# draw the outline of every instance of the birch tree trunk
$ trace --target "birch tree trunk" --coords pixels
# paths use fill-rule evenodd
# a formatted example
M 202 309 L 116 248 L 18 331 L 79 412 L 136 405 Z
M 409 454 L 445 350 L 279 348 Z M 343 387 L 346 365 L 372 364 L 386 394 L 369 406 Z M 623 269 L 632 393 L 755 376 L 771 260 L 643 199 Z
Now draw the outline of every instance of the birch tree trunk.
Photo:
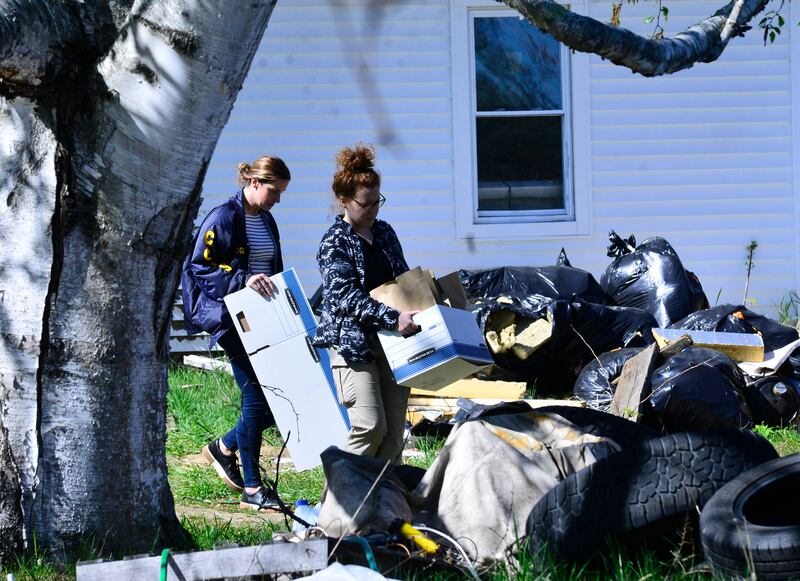
M 165 448 L 168 330 L 181 261 L 188 249 L 205 170 L 277 0 L 253 0 L 246 3 L 199 0 L 123 0 L 92 3 L 46 0 L 0 0 L 0 379 L 0 434 L 7 431 L 7 447 L 0 442 L 0 545 L 32 544 L 34 532 L 40 546 L 62 554 L 90 541 L 106 550 L 146 551 L 159 544 L 176 541 L 181 534 L 167 480 Z

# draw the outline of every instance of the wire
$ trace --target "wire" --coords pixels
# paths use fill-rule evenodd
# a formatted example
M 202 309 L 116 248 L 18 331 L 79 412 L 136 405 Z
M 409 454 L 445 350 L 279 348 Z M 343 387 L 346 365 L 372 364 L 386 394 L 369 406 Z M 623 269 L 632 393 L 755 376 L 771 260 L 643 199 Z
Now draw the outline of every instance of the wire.
M 380 573 L 373 551 L 366 539 L 356 535 L 352 535 L 344 538 L 345 540 L 354 541 L 362 545 L 369 565 L 371 569 L 379 573 Z
M 429 527 L 415 524 L 414 527 L 421 531 L 430 532 L 438 535 L 450 542 L 455 549 L 459 552 L 469 572 L 475 580 L 479 581 L 479 577 L 469 558 L 463 548 L 455 539 L 444 533 L 436 529 Z

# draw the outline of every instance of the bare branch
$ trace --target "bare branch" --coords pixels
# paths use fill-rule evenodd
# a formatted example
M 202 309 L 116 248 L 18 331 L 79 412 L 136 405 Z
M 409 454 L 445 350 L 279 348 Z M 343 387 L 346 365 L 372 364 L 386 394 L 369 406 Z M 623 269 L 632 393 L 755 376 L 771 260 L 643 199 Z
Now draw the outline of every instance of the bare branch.
M 58 73 L 69 64 L 69 60 L 80 45 L 84 32 L 79 13 L 73 2 L 65 0 L 0 0 L 0 83 L 27 88 L 40 86 L 45 78 L 58 77 Z
M 575 51 L 594 53 L 618 65 L 626 67 L 645 76 L 655 76 L 673 73 L 688 68 L 699 62 L 712 62 L 720 56 L 731 38 L 739 34 L 753 18 L 765 8 L 769 0 L 734 0 L 711 16 L 673 37 L 664 39 L 648 39 L 623 28 L 618 28 L 572 12 L 567 8 L 552 0 L 498 0 L 515 9 L 529 21 Z

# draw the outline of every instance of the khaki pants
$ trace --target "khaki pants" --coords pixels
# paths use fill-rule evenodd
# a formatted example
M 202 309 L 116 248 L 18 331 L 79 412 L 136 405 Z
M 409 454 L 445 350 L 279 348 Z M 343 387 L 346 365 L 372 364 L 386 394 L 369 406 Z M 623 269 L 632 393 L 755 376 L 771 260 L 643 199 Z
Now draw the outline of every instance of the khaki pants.
M 371 363 L 347 363 L 335 350 L 331 348 L 331 365 L 339 399 L 347 410 L 351 426 L 348 436 L 347 451 L 356 454 L 370 456 L 399 463 L 402 450 L 406 413 L 410 389 L 397 384 L 382 349 L 378 346 L 372 351 L 375 358 Z

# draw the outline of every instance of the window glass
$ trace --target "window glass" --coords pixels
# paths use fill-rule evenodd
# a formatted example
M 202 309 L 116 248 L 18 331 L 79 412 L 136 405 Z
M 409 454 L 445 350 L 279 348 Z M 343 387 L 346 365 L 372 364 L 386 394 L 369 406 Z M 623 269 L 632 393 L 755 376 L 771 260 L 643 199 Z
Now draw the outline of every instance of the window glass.
M 562 108 L 560 45 L 556 40 L 540 31 L 528 22 L 517 17 L 483 17 L 474 19 L 474 34 L 477 111 L 513 111 L 558 110 Z
M 564 209 L 562 116 L 535 116 L 531 117 L 480 117 L 476 119 L 478 191 L 478 211 L 537 210 Z

